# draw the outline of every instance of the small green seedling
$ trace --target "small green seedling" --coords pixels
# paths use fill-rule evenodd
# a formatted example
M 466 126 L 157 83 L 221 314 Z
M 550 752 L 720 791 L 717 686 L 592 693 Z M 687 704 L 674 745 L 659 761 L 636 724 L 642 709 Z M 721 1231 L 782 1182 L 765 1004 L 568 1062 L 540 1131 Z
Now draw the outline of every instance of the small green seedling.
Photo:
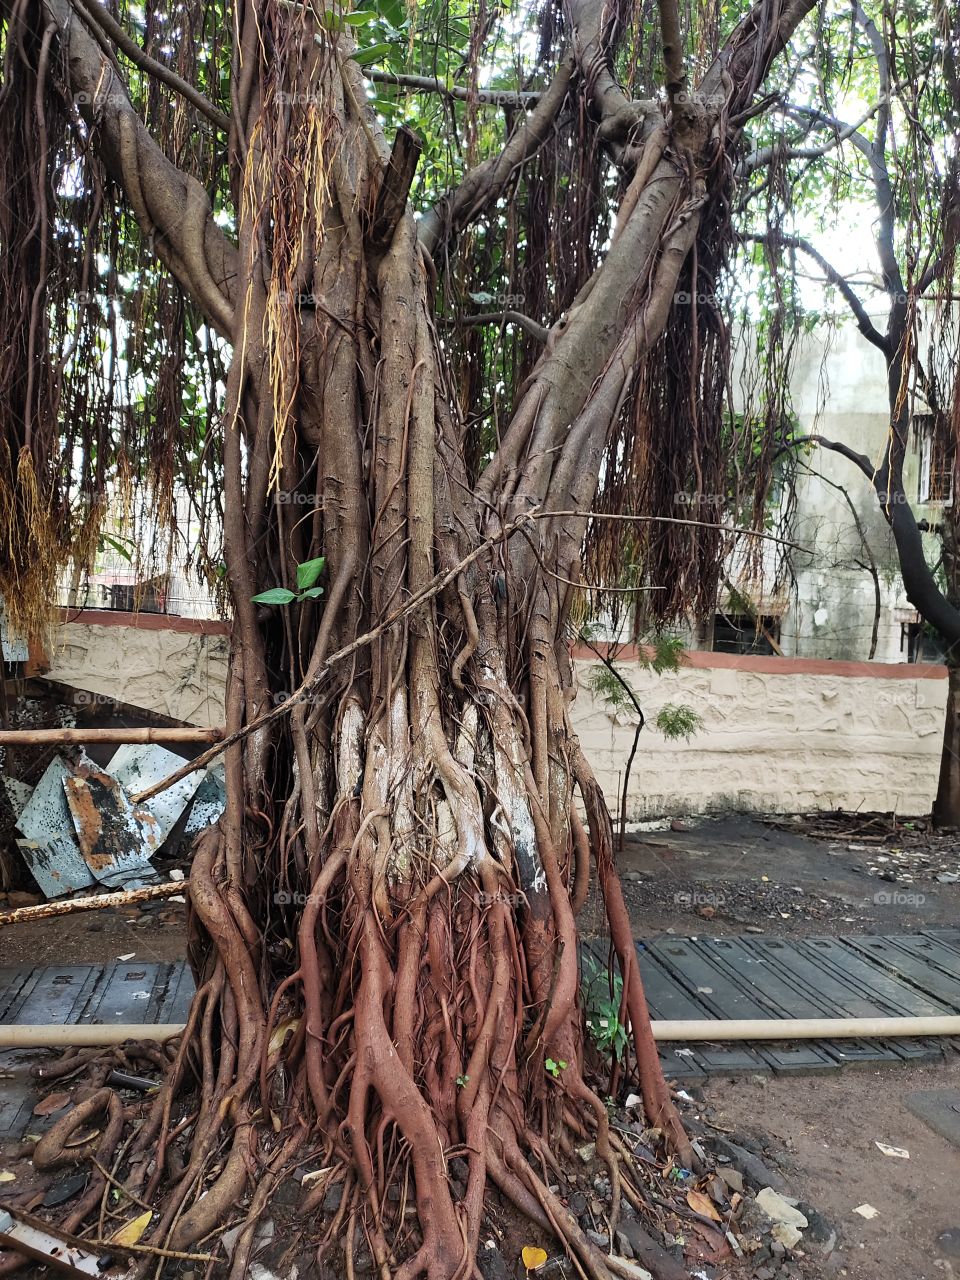
M 568 1064 L 565 1060 L 558 1060 L 548 1057 L 545 1061 L 545 1068 L 550 1075 L 555 1079 L 559 1078 L 561 1072 L 567 1068 Z
M 461 1074 L 457 1076 L 456 1081 L 458 1088 L 464 1088 L 469 1082 L 469 1075 L 465 1074 Z
M 287 605 L 295 601 L 319 598 L 323 593 L 323 588 L 315 585 L 324 568 L 326 558 L 318 557 L 297 565 L 296 572 L 298 590 L 296 592 L 284 587 L 275 587 L 251 597 L 251 602 L 272 605 Z

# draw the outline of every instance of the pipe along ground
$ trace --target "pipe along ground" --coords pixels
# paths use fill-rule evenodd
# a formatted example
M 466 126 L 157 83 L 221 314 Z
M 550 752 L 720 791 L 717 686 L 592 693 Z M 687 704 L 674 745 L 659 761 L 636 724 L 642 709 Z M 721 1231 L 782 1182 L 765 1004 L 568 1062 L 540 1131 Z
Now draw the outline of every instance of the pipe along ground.
M 844 1018 L 652 1021 L 654 1037 L 658 1042 L 693 1042 L 776 1041 L 807 1039 L 888 1038 L 935 1036 L 960 1036 L 960 1015 Z M 148 1024 L 11 1025 L 0 1027 L 0 1048 L 89 1047 L 118 1044 L 128 1040 L 165 1040 L 183 1032 L 183 1024 Z

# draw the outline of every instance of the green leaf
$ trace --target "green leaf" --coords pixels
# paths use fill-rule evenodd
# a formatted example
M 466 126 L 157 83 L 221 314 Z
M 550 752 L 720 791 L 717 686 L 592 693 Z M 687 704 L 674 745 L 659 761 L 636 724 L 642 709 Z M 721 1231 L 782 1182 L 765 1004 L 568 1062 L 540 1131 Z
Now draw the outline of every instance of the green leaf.
M 297 597 L 299 599 L 311 599 L 318 598 L 324 594 L 324 588 L 320 587 L 311 587 L 299 593 Z
M 352 56 L 359 66 L 368 66 L 387 57 L 393 52 L 394 46 L 384 43 L 377 43 L 365 49 L 359 50 Z
M 296 597 L 295 593 L 284 587 L 275 587 L 251 597 L 251 602 L 275 605 L 285 605 L 291 603 Z
M 297 565 L 297 587 L 302 590 L 313 586 L 321 575 L 325 564 L 325 557 L 319 557 Z

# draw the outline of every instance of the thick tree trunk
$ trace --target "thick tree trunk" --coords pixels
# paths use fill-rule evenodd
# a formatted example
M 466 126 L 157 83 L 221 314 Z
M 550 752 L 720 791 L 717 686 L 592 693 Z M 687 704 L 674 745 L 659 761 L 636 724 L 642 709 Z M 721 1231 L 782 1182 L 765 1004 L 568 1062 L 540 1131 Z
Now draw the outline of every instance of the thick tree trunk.
M 938 827 L 960 828 L 960 666 L 952 662 L 948 669 L 948 689 L 942 751 L 937 794 L 934 802 L 932 814 L 934 825 Z

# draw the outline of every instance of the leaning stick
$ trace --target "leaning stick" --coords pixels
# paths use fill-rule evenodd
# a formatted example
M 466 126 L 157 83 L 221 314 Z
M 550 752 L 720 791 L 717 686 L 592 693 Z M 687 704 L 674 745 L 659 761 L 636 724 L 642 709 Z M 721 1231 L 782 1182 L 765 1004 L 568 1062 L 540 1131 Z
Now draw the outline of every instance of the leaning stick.
M 136 889 L 77 898 L 60 902 L 56 901 L 16 909 L 0 914 L 0 926 L 70 914 L 76 912 L 130 905 L 184 893 L 188 886 L 186 881 L 171 881 Z
M 74 744 L 151 744 L 196 742 L 201 743 L 211 743 L 221 741 L 225 731 L 223 727 L 185 727 L 81 728 L 69 727 L 23 730 L 0 730 L 0 747 L 15 746 Z

